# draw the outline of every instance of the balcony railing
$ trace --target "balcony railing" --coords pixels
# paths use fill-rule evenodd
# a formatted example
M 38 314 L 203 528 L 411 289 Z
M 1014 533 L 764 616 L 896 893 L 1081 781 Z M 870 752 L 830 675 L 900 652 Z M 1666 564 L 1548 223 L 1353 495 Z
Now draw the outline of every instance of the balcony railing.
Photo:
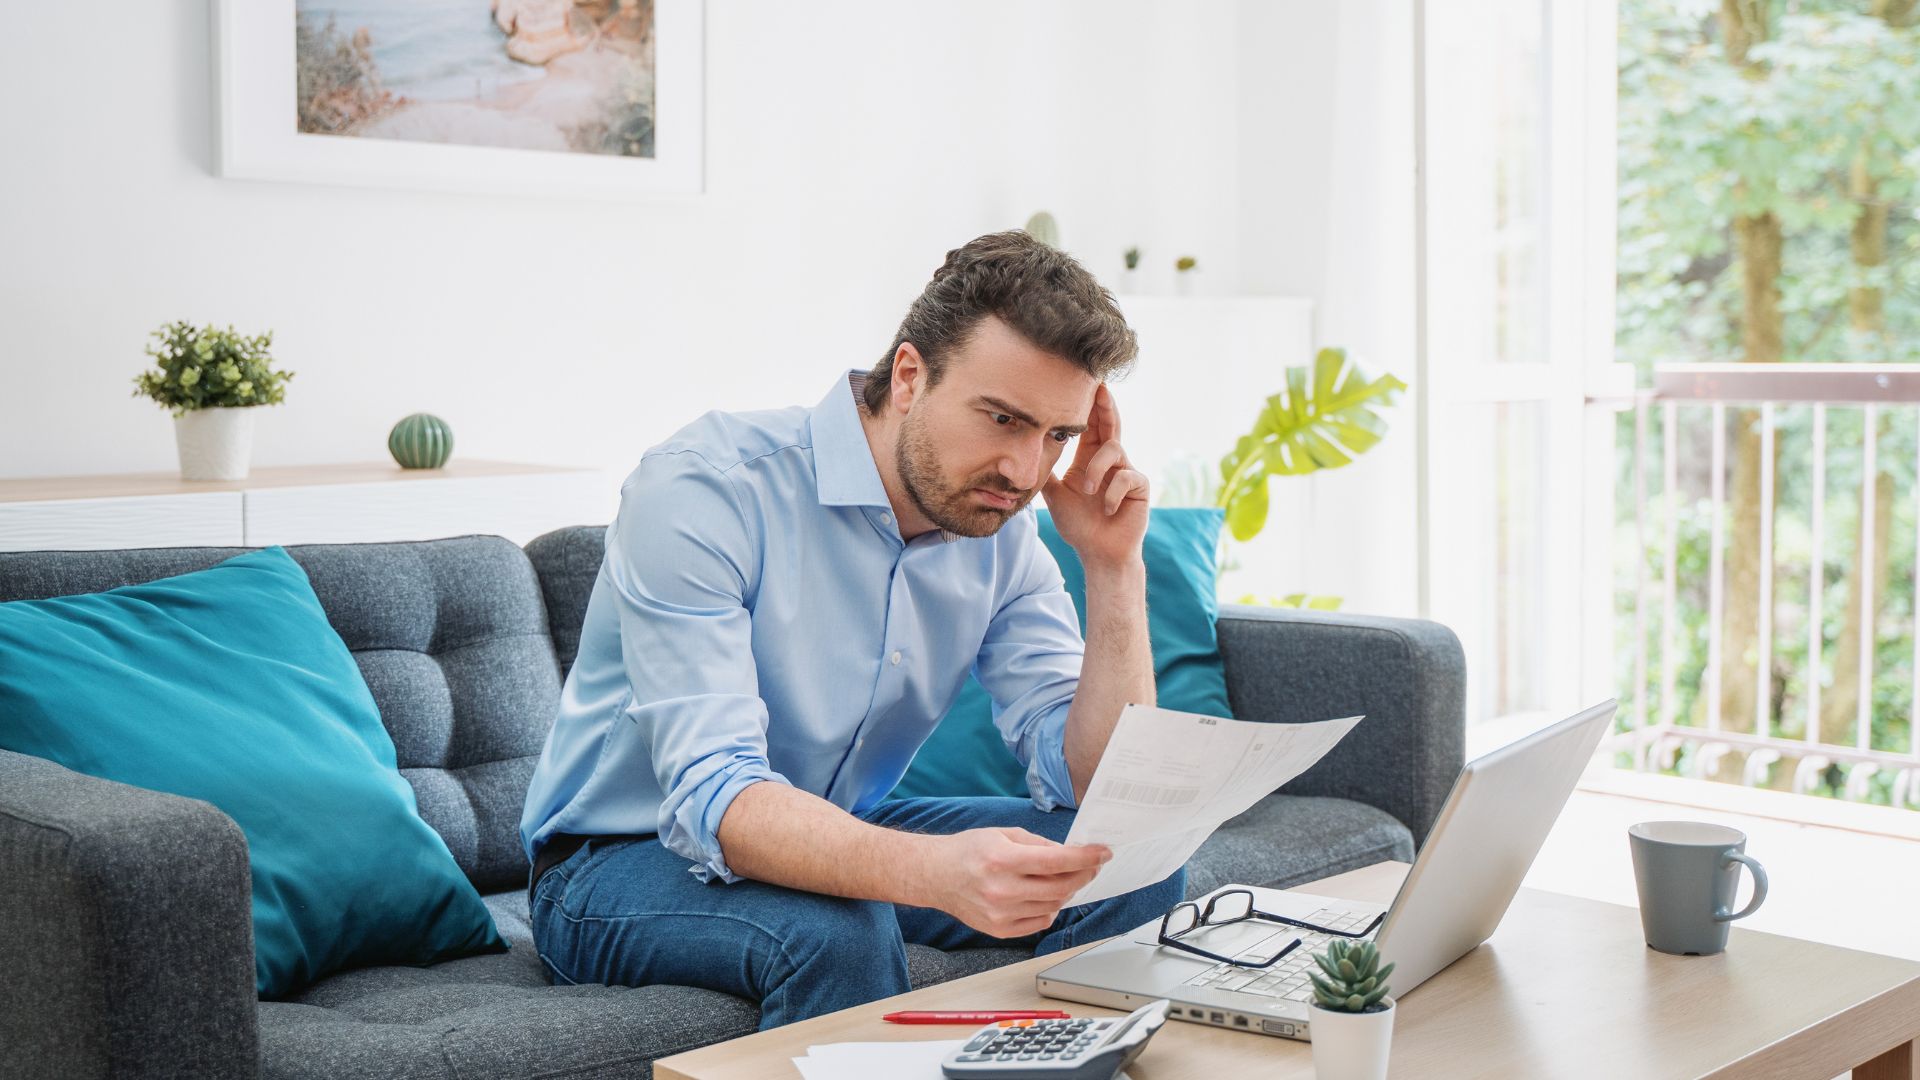
M 1631 488 L 1632 575 L 1616 578 L 1630 619 L 1631 684 L 1611 746 L 1631 768 L 1731 780 L 1801 792 L 1824 790 L 1844 798 L 1910 807 L 1920 802 L 1920 706 L 1913 675 L 1920 670 L 1920 636 L 1909 619 L 1900 631 L 1912 636 L 1912 655 L 1891 666 L 1882 662 L 1885 601 L 1898 598 L 1908 614 L 1917 611 L 1913 567 L 1920 566 L 1920 485 L 1908 478 L 1905 499 L 1914 509 L 1911 542 L 1900 551 L 1874 552 L 1879 477 L 1884 472 L 1920 476 L 1920 365 L 1818 364 L 1701 364 L 1657 368 L 1653 386 L 1632 401 L 1630 463 L 1620 489 Z M 1752 717 L 1724 717 L 1729 554 L 1737 543 L 1746 564 L 1757 563 L 1758 604 L 1752 640 Z M 1822 738 L 1822 698 L 1827 674 L 1832 587 L 1857 592 L 1868 610 L 1840 616 L 1857 634 L 1857 709 L 1843 741 L 1830 715 Z M 1731 534 L 1729 413 L 1758 418 L 1757 533 Z M 1797 625 L 1777 636 L 1778 588 L 1791 587 Z M 1838 545 L 1828 536 L 1831 520 L 1856 511 L 1859 527 Z M 1859 472 L 1859 486 L 1828 484 L 1830 457 Z M 1794 557 L 1781 561 L 1774 532 L 1782 522 L 1795 526 Z M 1783 518 L 1777 495 L 1781 475 L 1791 482 L 1795 504 Z M 1700 443 L 1708 445 L 1705 500 L 1697 488 Z M 1886 594 L 1873 586 L 1877 555 L 1888 564 Z M 1896 433 L 1907 461 L 1888 460 L 1887 433 Z M 1697 555 L 1704 515 L 1707 551 L 1702 583 Z M 1848 437 L 1829 445 L 1834 420 L 1844 418 Z M 1704 665 L 1696 625 L 1705 607 Z M 1793 455 L 1777 442 L 1791 428 Z M 1650 479 L 1658 474 L 1659 491 L 1649 496 Z M 1649 452 L 1657 424 L 1658 456 Z M 1697 486 L 1687 492 L 1683 467 Z M 1828 582 L 1837 562 L 1838 586 Z

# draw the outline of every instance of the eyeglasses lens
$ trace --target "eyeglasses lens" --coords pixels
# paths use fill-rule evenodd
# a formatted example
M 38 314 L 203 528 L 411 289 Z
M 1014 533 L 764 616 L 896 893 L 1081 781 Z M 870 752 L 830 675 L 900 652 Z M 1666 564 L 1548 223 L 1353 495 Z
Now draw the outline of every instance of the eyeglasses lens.
M 1170 910 L 1167 916 L 1163 932 L 1168 936 L 1176 936 L 1189 932 L 1199 923 L 1199 908 L 1192 903 L 1181 903 Z
M 1252 895 L 1242 890 L 1218 895 L 1210 907 L 1209 922 L 1223 923 L 1246 919 L 1252 910 Z

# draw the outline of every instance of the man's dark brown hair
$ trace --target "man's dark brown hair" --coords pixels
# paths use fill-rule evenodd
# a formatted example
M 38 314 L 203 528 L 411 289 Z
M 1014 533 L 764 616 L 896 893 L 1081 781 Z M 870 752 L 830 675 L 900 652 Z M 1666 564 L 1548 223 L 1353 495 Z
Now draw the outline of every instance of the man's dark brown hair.
M 889 400 L 893 360 L 902 342 L 911 341 L 927 363 L 929 388 L 940 381 L 949 352 L 965 342 L 985 316 L 993 315 L 1042 351 L 1062 357 L 1103 381 L 1129 368 L 1137 354 L 1137 340 L 1108 291 L 1072 257 L 1017 230 L 984 235 L 951 252 L 907 313 L 887 354 L 873 367 L 864 384 L 864 399 L 868 413 L 879 416 Z

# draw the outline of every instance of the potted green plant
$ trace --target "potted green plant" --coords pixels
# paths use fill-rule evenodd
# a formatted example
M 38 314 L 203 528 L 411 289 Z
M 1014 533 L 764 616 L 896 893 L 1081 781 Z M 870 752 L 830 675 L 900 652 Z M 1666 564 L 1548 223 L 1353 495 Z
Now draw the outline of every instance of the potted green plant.
M 1123 254 L 1124 269 L 1120 278 L 1120 292 L 1124 294 L 1139 292 L 1139 267 L 1141 259 L 1141 252 L 1139 246 L 1132 246 L 1127 248 Z
M 1315 992 L 1309 1008 L 1309 1032 L 1317 1080 L 1384 1080 L 1387 1074 L 1395 1007 L 1385 980 L 1395 966 L 1390 962 L 1382 966 L 1374 942 L 1335 939 L 1325 951 L 1311 955 L 1320 971 L 1308 970 Z
M 1198 266 L 1197 259 L 1192 256 L 1181 256 L 1175 260 L 1175 279 L 1176 293 L 1183 296 L 1192 295 L 1194 291 L 1193 286 L 1194 277 Z
M 273 370 L 270 354 L 271 331 L 252 337 L 210 325 L 198 328 L 181 320 L 166 324 L 151 334 L 153 341 L 145 350 L 157 367 L 135 377 L 135 395 L 148 397 L 172 410 L 182 478 L 188 480 L 237 480 L 248 476 L 254 407 L 282 402 L 292 372 Z
M 1286 389 L 1266 399 L 1251 429 L 1218 464 L 1222 480 L 1214 502 L 1223 509 L 1231 536 L 1243 543 L 1257 535 L 1265 525 L 1269 509 L 1268 482 L 1275 476 L 1301 475 L 1344 466 L 1379 443 L 1387 426 L 1375 408 L 1389 404 L 1407 385 L 1389 373 L 1371 381 L 1349 362 L 1343 348 L 1319 349 L 1313 365 L 1285 369 Z
M 1037 240 L 1050 247 L 1060 248 L 1060 235 L 1057 221 L 1051 213 L 1043 210 L 1032 215 L 1024 227 L 1024 231 Z

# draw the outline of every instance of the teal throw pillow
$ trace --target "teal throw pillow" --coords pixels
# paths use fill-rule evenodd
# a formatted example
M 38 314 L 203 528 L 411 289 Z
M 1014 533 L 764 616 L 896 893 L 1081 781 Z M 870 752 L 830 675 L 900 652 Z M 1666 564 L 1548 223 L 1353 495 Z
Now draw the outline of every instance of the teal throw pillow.
M 1217 509 L 1154 508 L 1144 542 L 1150 636 L 1156 671 L 1158 705 L 1168 709 L 1225 717 L 1230 716 L 1223 665 L 1217 645 L 1216 559 L 1223 512 Z M 984 795 L 1029 796 L 1024 772 L 992 723 L 992 702 L 977 680 L 970 677 L 957 700 L 919 752 L 892 797 Z M 1038 512 L 1040 536 L 1058 562 L 1085 632 L 1085 575 L 1079 559 L 1054 528 L 1049 512 Z
M 357 664 L 325 615 L 303 569 L 280 547 L 243 554 L 201 571 L 93 594 L 0 604 L 0 747 L 50 760 L 81 773 L 209 802 L 234 819 L 247 837 L 251 866 L 257 990 L 262 997 L 280 998 L 338 969 L 375 964 L 415 964 L 506 947 L 480 897 L 461 872 L 442 839 L 419 817 L 413 792 L 397 770 L 395 750 Z

